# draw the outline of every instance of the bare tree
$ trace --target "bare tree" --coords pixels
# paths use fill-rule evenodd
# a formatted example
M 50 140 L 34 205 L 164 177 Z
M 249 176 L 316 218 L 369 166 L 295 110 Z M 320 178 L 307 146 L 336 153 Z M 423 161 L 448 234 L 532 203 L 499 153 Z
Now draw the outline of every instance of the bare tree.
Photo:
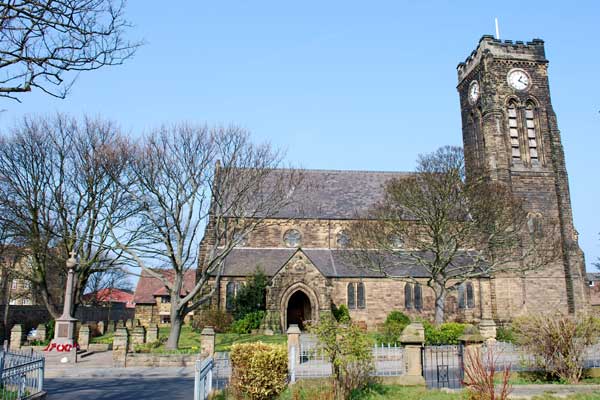
M 63 281 L 65 260 L 70 252 L 75 251 L 81 259 L 76 273 L 75 298 L 79 298 L 79 293 L 85 286 L 89 276 L 112 268 L 112 263 L 119 261 L 120 253 L 112 251 L 113 247 L 109 233 L 111 227 L 118 225 L 126 219 L 131 211 L 127 195 L 120 190 L 111 176 L 125 168 L 121 165 L 114 165 L 119 159 L 113 157 L 113 149 L 121 139 L 118 128 L 108 121 L 87 118 L 79 121 L 60 115 L 46 118 L 26 118 L 9 133 L 0 138 L 0 206 L 6 211 L 0 217 L 12 238 L 22 246 L 27 257 L 30 273 L 28 279 L 50 313 L 56 319 L 60 314 L 64 285 Z
M 119 65 L 132 56 L 141 43 L 126 40 L 125 34 L 130 25 L 123 17 L 125 0 L 0 0 L 0 96 L 18 100 L 18 95 L 37 88 L 54 97 L 65 98 L 76 77 L 67 77 L 68 74 L 99 69 L 105 66 Z
M 396 279 L 416 282 L 415 269 L 424 271 L 428 277 L 426 285 L 433 290 L 435 297 L 435 323 L 444 322 L 445 302 L 448 292 L 456 289 L 466 280 L 490 276 L 502 272 L 517 272 L 521 274 L 541 267 L 557 257 L 553 250 L 552 227 L 541 228 L 539 221 L 530 219 L 520 202 L 504 184 L 486 179 L 484 174 L 474 171 L 466 180 L 463 150 L 458 147 L 444 147 L 434 153 L 419 157 L 415 173 L 392 180 L 386 186 L 384 199 L 365 215 L 361 216 L 351 229 L 352 246 L 355 250 L 348 253 L 363 265 Z
M 249 134 L 244 130 L 234 127 L 212 129 L 205 126 L 179 125 L 161 128 L 145 138 L 129 165 L 128 175 L 122 180 L 122 187 L 134 200 L 138 212 L 126 226 L 113 231 L 118 247 L 127 253 L 143 271 L 162 282 L 171 296 L 171 329 L 167 344 L 167 348 L 177 348 L 182 324 L 186 315 L 209 301 L 218 286 L 223 267 L 223 261 L 235 246 L 288 202 L 292 191 L 298 182 L 298 174 L 292 170 L 287 173 L 272 173 L 281 163 L 281 156 L 268 145 L 255 145 L 250 142 Z M 190 289 L 184 282 L 186 272 L 198 268 L 197 280 Z M 208 251 L 204 255 L 199 253 L 201 238 Z M 209 284 L 211 279 L 216 279 L 214 285 Z

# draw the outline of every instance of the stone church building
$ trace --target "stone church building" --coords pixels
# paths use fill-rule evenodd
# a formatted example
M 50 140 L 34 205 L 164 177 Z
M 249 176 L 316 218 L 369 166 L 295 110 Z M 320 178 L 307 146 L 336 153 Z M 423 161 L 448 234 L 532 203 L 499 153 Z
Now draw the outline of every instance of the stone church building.
M 506 183 L 516 196 L 521 197 L 532 222 L 558 228 L 562 258 L 535 272 L 503 274 L 468 281 L 447 297 L 446 314 L 448 320 L 473 321 L 490 318 L 502 323 L 524 313 L 554 311 L 573 313 L 590 307 L 584 259 L 573 223 L 567 173 L 558 125 L 551 103 L 548 76 L 548 65 L 542 40 L 536 39 L 528 43 L 497 40 L 490 36 L 483 36 L 475 50 L 458 67 L 458 89 L 462 119 L 464 147 L 467 169 L 486 167 L 492 178 Z M 416 265 L 400 262 L 393 274 L 413 277 L 421 284 L 389 279 L 376 272 L 352 263 L 343 253 L 349 239 L 346 229 L 358 213 L 364 212 L 381 198 L 386 181 L 407 174 L 402 172 L 337 171 L 305 170 L 307 179 L 318 183 L 309 194 L 300 197 L 262 228 L 252 234 L 226 258 L 222 277 L 213 306 L 228 311 L 238 288 L 259 266 L 270 279 L 267 294 L 267 320 L 264 325 L 276 331 L 285 330 L 290 324 L 319 319 L 321 314 L 343 304 L 349 308 L 352 319 L 372 329 L 384 321 L 389 311 L 398 310 L 410 315 L 433 319 L 435 295 L 424 285 L 428 275 Z

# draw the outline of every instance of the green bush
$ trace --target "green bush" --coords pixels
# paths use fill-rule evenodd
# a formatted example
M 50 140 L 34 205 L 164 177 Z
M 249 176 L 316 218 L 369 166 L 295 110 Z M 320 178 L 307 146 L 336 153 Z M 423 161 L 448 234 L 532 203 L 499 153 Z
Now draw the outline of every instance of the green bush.
M 597 343 L 600 336 L 600 320 L 593 316 L 585 314 L 565 315 L 557 312 L 552 314 L 541 314 L 518 318 L 513 321 L 513 325 L 518 341 L 524 349 L 534 356 L 536 366 L 542 368 L 547 374 L 560 380 L 572 384 L 578 383 L 582 378 L 584 366 L 584 358 L 587 346 Z
M 233 301 L 233 315 L 235 320 L 241 320 L 248 314 L 266 310 L 266 289 L 268 282 L 268 278 L 261 269 L 257 267 L 256 271 L 252 277 L 248 279 L 246 285 L 240 287 Z
M 508 327 L 498 327 L 497 330 L 496 339 L 500 342 L 512 343 L 516 343 L 516 340 L 515 333 L 512 328 Z
M 215 332 L 219 333 L 223 333 L 229 330 L 231 324 L 233 320 L 231 315 L 223 311 L 215 309 L 206 309 L 198 312 L 194 317 L 192 323 L 192 327 L 194 331 L 200 332 L 204 327 L 209 326 L 214 328 Z
M 373 342 L 369 337 L 356 323 L 341 323 L 337 321 L 330 315 L 324 315 L 317 324 L 310 326 L 310 332 L 316 336 L 322 349 L 332 365 L 332 374 L 334 385 L 334 399 L 348 399 L 353 391 L 362 389 L 374 382 L 371 374 L 374 370 L 374 365 L 372 349 Z
M 248 313 L 241 319 L 233 322 L 230 327 L 230 333 L 244 334 L 251 333 L 251 331 L 255 329 L 259 329 L 263 319 L 265 315 L 265 311 L 255 311 L 257 312 Z
M 410 323 L 410 318 L 401 312 L 397 311 L 393 311 L 388 314 L 385 323 L 381 327 L 379 331 L 376 336 L 376 339 L 379 344 L 397 344 L 403 331 Z
M 427 345 L 452 345 L 459 344 L 459 338 L 463 333 L 468 324 L 454 323 L 446 323 L 436 326 L 428 322 L 423 323 L 425 330 L 425 341 Z
M 348 322 L 351 320 L 348 307 L 347 306 L 343 304 L 338 307 L 334 304 L 332 304 L 332 313 L 337 322 Z
M 230 383 L 231 388 L 237 398 L 256 400 L 267 400 L 276 398 L 286 387 L 288 374 L 288 358 L 287 349 L 280 345 L 268 345 L 261 342 L 236 344 L 232 346 L 230 356 L 232 367 L 232 373 Z
M 385 322 L 386 324 L 391 323 L 395 323 L 402 324 L 405 326 L 410 325 L 411 321 L 409 317 L 403 313 L 399 311 L 393 311 L 388 314 L 388 315 Z

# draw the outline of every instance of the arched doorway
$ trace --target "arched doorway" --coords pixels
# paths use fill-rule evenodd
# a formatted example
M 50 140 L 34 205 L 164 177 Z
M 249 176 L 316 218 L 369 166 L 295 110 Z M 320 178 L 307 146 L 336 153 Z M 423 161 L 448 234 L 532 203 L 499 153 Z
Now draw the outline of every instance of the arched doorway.
M 312 309 L 310 300 L 308 296 L 302 291 L 298 290 L 290 297 L 288 302 L 287 309 L 287 328 L 292 324 L 297 324 L 300 329 L 304 329 L 305 321 L 311 320 L 312 316 Z

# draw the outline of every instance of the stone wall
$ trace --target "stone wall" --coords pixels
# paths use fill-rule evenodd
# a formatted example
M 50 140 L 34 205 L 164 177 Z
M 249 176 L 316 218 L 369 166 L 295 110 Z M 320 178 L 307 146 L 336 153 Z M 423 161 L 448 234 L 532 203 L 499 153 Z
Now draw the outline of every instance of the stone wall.
M 155 304 L 136 304 L 135 311 L 135 317 L 140 320 L 140 324 L 143 326 L 148 326 L 152 324 L 156 324 L 160 323 L 159 318 L 157 307 Z
M 337 234 L 349 225 L 351 221 L 341 220 L 314 219 L 298 220 L 293 220 L 283 219 L 281 220 L 271 219 L 265 221 L 261 227 L 247 237 L 247 247 L 285 247 L 283 237 L 286 231 L 290 229 L 297 229 L 302 234 L 301 245 L 302 248 L 339 248 L 336 242 Z
M 404 294 L 405 282 L 388 279 L 376 278 L 368 279 L 338 279 L 333 281 L 332 301 L 338 306 L 347 304 L 347 285 L 351 282 L 363 282 L 365 286 L 365 309 L 350 309 L 350 316 L 355 321 L 365 323 L 368 329 L 373 330 L 383 323 L 390 311 L 400 311 L 408 315 L 412 318 L 424 318 L 433 321 L 435 299 L 433 290 L 427 287 L 425 279 L 421 281 L 423 300 L 423 310 L 405 309 L 405 298 Z M 456 291 L 450 292 L 446 299 L 446 321 L 477 322 L 487 314 L 491 314 L 491 305 L 489 299 L 485 294 L 489 287 L 489 280 L 473 280 L 474 300 L 475 307 L 471 309 L 459 309 Z

